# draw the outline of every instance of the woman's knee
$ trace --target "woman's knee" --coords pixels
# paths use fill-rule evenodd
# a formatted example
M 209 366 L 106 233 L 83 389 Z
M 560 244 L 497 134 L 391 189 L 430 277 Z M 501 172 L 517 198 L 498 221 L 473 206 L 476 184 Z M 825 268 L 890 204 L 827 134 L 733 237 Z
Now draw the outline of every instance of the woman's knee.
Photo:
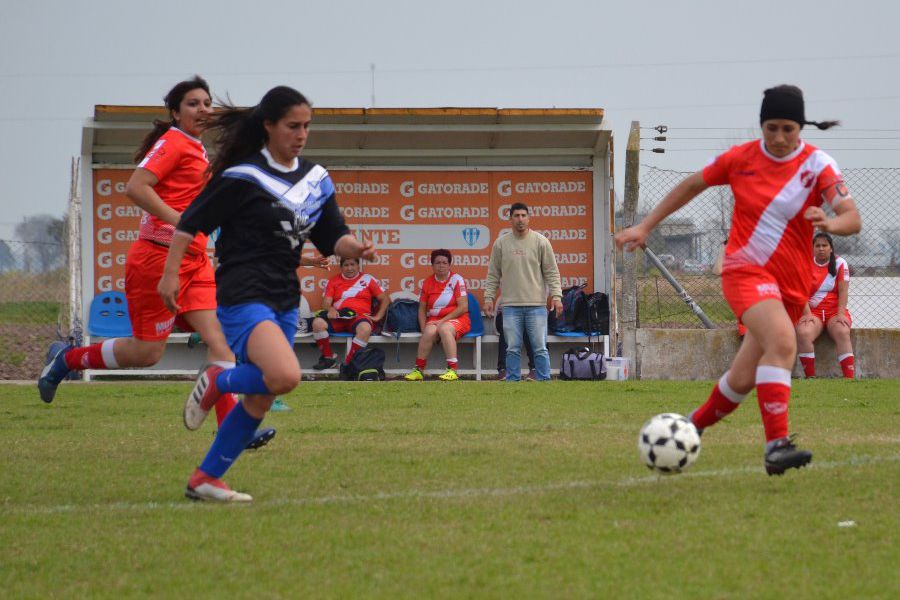
M 296 363 L 293 365 L 280 365 L 263 373 L 263 375 L 266 386 L 271 393 L 275 395 L 285 394 L 291 391 L 299 385 L 301 377 L 301 372 L 299 367 Z
M 797 349 L 797 339 L 795 335 L 781 335 L 770 340 L 765 350 L 778 356 L 787 359 L 792 359 L 796 353 Z
M 312 322 L 312 330 L 315 332 L 319 332 L 326 331 L 328 327 L 327 322 L 323 319 L 319 317 L 315 317 Z
M 363 340 L 367 340 L 370 336 L 372 332 L 372 325 L 367 321 L 362 321 L 357 326 L 355 332 L 356 337 Z

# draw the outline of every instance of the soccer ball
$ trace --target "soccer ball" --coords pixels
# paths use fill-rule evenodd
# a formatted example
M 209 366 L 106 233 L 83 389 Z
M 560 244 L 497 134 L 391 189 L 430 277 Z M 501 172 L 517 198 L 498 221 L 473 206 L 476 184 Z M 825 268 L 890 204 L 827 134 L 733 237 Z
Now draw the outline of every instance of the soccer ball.
M 667 474 L 679 473 L 692 465 L 699 454 L 701 445 L 699 433 L 694 425 L 686 417 L 673 413 L 663 413 L 655 416 L 645 423 L 640 432 L 638 440 L 638 447 L 641 458 L 648 468 Z

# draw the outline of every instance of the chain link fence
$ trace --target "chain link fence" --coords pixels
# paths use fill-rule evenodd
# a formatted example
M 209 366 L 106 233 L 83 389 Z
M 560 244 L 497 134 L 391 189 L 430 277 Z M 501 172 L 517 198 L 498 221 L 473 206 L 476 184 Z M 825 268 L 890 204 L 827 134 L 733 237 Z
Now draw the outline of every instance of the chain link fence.
M 35 379 L 43 367 L 44 355 L 50 343 L 59 338 L 60 332 L 65 332 L 68 319 L 69 277 L 66 262 L 66 246 L 57 241 L 27 241 L 0 239 L 0 379 Z
M 853 317 L 854 328 L 900 328 L 900 313 L 895 306 L 900 294 L 900 213 L 897 202 L 900 197 L 900 169 L 843 169 L 844 177 L 862 215 L 863 231 L 855 236 L 835 237 L 835 252 L 847 261 L 851 275 L 848 307 Z M 736 319 L 722 296 L 719 278 L 711 270 L 728 235 L 734 199 L 728 186 L 718 186 L 709 189 L 660 224 L 648 239 L 647 245 L 701 307 L 716 327 L 735 327 Z M 680 297 L 645 256 L 638 260 L 638 299 L 640 327 L 695 328 L 703 326 Z M 637 221 L 647 214 L 664 196 L 690 173 L 668 170 L 642 165 L 640 172 L 640 198 Z

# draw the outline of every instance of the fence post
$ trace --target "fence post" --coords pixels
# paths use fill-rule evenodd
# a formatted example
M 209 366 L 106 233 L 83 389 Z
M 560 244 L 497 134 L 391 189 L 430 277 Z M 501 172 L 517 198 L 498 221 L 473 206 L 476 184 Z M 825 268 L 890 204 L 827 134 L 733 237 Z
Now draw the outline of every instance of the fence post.
M 623 307 L 623 355 L 632 358 L 634 378 L 640 378 L 640 357 L 638 352 L 636 331 L 639 326 L 639 319 L 637 299 L 636 273 L 637 263 L 635 252 L 623 252 L 623 289 L 622 293 Z M 626 152 L 622 227 L 634 226 L 639 196 L 639 173 L 640 127 L 639 121 L 632 121 Z
M 73 157 L 71 165 L 71 182 L 68 211 L 68 240 L 67 238 L 69 262 L 68 266 L 69 280 L 69 336 L 73 338 L 75 345 L 80 346 L 82 342 L 83 330 L 81 321 L 82 307 L 81 215 L 82 208 L 79 177 L 81 165 L 81 157 Z

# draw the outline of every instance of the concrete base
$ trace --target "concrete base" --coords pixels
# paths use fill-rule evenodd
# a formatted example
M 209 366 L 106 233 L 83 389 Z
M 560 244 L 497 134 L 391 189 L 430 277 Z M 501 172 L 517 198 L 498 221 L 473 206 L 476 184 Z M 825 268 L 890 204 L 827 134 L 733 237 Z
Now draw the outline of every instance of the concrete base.
M 740 340 L 735 330 L 639 329 L 637 333 L 638 361 L 641 379 L 684 380 L 716 379 L 727 370 L 740 344 Z M 900 329 L 853 329 L 851 336 L 855 356 L 857 378 L 900 378 Z M 815 343 L 817 377 L 841 377 L 841 372 L 837 360 L 833 342 L 825 333 Z M 794 370 L 794 377 L 802 377 L 802 370 L 798 363 Z

